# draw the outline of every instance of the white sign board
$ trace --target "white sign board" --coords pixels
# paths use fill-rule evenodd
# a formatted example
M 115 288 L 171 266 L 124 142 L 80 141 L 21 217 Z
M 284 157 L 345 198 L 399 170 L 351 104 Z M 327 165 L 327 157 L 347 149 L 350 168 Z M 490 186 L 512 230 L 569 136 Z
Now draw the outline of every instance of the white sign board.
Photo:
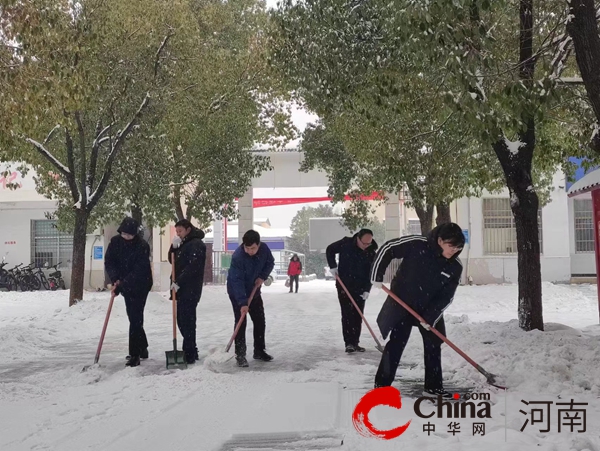
M 309 250 L 312 252 L 320 252 L 324 253 L 328 245 L 341 239 L 346 236 L 352 236 L 354 233 L 342 225 L 340 217 L 330 217 L 326 218 L 313 218 L 309 219 Z

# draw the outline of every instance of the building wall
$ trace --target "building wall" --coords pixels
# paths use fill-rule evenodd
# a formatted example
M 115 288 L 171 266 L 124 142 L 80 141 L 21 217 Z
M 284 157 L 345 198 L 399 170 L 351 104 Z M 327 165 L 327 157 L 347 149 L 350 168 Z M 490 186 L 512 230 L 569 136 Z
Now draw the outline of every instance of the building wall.
M 414 209 L 407 206 L 406 201 L 403 197 L 399 197 L 399 218 L 400 234 L 403 235 L 410 234 L 409 221 L 419 221 L 418 215 Z M 376 201 L 372 201 L 370 202 L 375 211 L 375 215 L 381 222 L 385 221 L 386 217 L 386 208 L 385 204 L 383 204 L 378 206 Z
M 0 202 L 0 217 L 7 219 L 0 221 L 0 257 L 5 257 L 8 263 L 7 268 L 11 268 L 20 263 L 27 265 L 31 263 L 32 241 L 32 220 L 47 220 L 45 213 L 55 211 L 56 205 L 54 201 L 30 201 Z M 103 259 L 95 259 L 93 247 L 102 247 L 102 257 L 104 253 L 104 238 L 99 234 L 88 234 L 86 249 L 86 271 L 84 281 L 84 288 L 95 290 L 103 286 L 104 276 Z M 71 259 L 63 262 L 60 268 L 68 288 L 70 285 Z
M 18 171 L 14 170 L 5 164 L 0 164 L 0 173 L 9 169 L 13 170 L 8 177 L 0 177 L 0 217 L 0 257 L 6 256 L 8 269 L 20 263 L 27 265 L 31 262 L 31 220 L 46 220 L 46 214 L 56 210 L 56 202 L 48 199 L 38 193 L 35 188 L 34 171 L 30 171 L 25 175 Z M 104 272 L 102 259 L 94 259 L 93 246 L 100 246 L 104 250 L 104 241 L 99 232 L 88 236 L 86 250 L 86 270 L 84 284 L 85 289 L 97 289 L 103 285 Z M 70 259 L 61 265 L 61 270 L 67 286 L 70 287 L 70 270 L 71 264 Z M 10 189 L 5 182 L 17 185 L 17 189 Z
M 459 200 L 451 207 L 453 212 L 458 212 L 456 221 L 464 230 L 468 230 L 470 242 L 461 253 L 461 258 L 464 268 L 463 276 L 465 283 L 471 276 L 475 284 L 506 283 L 514 283 L 518 281 L 517 254 L 497 255 L 485 255 L 484 250 L 483 198 L 508 198 L 508 189 L 501 193 L 495 194 L 484 192 L 482 198 L 464 198 Z M 569 237 L 569 211 L 563 174 L 559 171 L 554 177 L 554 184 L 555 188 L 551 196 L 550 203 L 542 208 L 542 253 L 541 258 L 542 280 L 554 282 L 566 282 L 570 280 L 571 274 L 571 248 L 569 240 L 564 238 Z
M 542 209 L 542 224 L 543 244 L 541 260 L 543 281 L 564 282 L 570 279 L 571 274 L 595 274 L 594 253 L 575 253 L 573 200 L 566 197 L 564 175 L 559 172 L 554 177 L 555 190 L 552 194 L 551 202 Z M 20 173 L 9 182 L 20 184 L 18 190 L 9 190 L 0 180 L 0 258 L 5 255 L 10 267 L 20 263 L 29 264 L 31 255 L 31 220 L 45 219 L 45 213 L 55 209 L 56 205 L 36 192 L 32 172 L 24 177 Z M 464 268 L 463 282 L 467 282 L 469 275 L 476 284 L 517 282 L 517 255 L 485 255 L 483 239 L 483 200 L 478 198 L 465 198 L 452 203 L 451 209 L 453 220 L 469 233 L 469 241 L 461 255 Z M 302 156 L 296 152 L 270 153 L 275 170 L 267 172 L 254 182 L 254 186 L 272 187 L 289 186 L 321 186 L 327 183 L 325 175 L 317 171 L 305 174 L 298 171 Z M 108 240 L 116 233 L 116 226 L 112 225 L 88 236 L 86 252 L 86 264 L 85 287 L 90 290 L 105 287 L 103 259 Z M 172 237 L 171 228 L 153 230 L 151 239 L 153 246 L 153 266 L 155 283 L 154 290 L 168 289 L 171 268 L 167 260 L 167 253 Z M 416 213 L 401 203 L 400 207 L 401 230 L 406 231 L 409 219 L 417 219 Z M 498 194 L 484 193 L 483 197 L 508 197 L 508 191 Z M 70 271 L 66 269 L 63 273 L 68 284 L 70 280 Z M 386 210 L 381 206 L 380 217 L 384 219 Z M 101 247 L 100 255 L 94 254 L 94 247 Z
M 54 201 L 40 201 L 20 202 L 16 202 L 0 202 L 0 216 L 2 219 L 0 222 L 0 257 L 6 256 L 7 265 L 8 269 L 20 263 L 22 263 L 26 265 L 30 263 L 31 255 L 31 220 L 42 220 L 46 219 L 44 213 L 48 211 L 54 211 L 56 207 Z
M 104 236 L 99 230 L 92 234 L 88 234 L 86 245 L 86 268 L 84 280 L 84 289 L 98 290 L 106 287 L 105 281 L 104 260 L 105 253 L 108 242 L 104 240 Z M 101 248 L 102 253 L 94 256 L 94 247 Z
M 327 174 L 321 171 L 313 170 L 306 173 L 298 171 L 305 155 L 297 151 L 285 151 L 281 152 L 262 152 L 256 154 L 270 157 L 272 170 L 263 172 L 260 177 L 254 179 L 252 184 L 254 188 L 271 188 L 328 186 L 328 181 Z
M 571 261 L 571 273 L 574 275 L 596 275 L 596 269 L 595 256 L 594 252 L 576 252 L 575 223 L 575 212 L 574 210 L 575 198 L 568 198 L 569 234 L 570 253 Z M 591 199 L 591 193 L 587 193 L 577 196 L 577 199 Z

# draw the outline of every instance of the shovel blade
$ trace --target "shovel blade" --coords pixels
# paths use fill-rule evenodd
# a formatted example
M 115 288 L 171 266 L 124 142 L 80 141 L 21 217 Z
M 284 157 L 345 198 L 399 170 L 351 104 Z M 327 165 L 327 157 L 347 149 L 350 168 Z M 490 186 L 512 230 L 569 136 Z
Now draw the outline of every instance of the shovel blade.
M 92 364 L 84 366 L 81 372 L 85 372 L 91 369 L 92 368 L 96 368 L 100 365 L 96 364 Z
M 486 371 L 482 371 L 482 373 L 486 378 L 488 384 L 500 389 L 505 390 L 508 388 L 502 385 L 498 385 L 501 383 L 496 380 L 500 377 L 492 373 L 490 373 Z
M 204 360 L 204 366 L 210 370 L 214 372 L 220 372 L 230 367 L 231 363 L 230 362 L 235 358 L 235 354 L 224 351 L 213 350 Z
M 183 351 L 170 351 L 165 351 L 166 359 L 166 369 L 177 368 L 187 368 L 187 362 L 185 358 L 185 355 Z

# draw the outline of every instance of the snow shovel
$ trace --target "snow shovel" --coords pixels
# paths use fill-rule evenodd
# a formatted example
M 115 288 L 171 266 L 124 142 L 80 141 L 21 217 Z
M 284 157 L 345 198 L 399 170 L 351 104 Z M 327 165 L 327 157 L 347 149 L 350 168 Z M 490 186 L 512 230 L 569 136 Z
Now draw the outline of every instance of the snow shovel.
M 447 344 L 453 349 L 482 374 L 486 377 L 487 383 L 502 390 L 506 390 L 507 388 L 496 383 L 496 379 L 498 376 L 488 372 L 475 362 L 461 350 L 442 334 L 433 327 L 427 324 L 423 318 L 386 287 L 382 285 L 382 290 L 398 303 L 410 313 L 420 322 L 428 326 L 430 331 L 432 332 Z
M 348 290 L 337 274 L 336 275 L 336 279 L 347 295 L 360 315 L 365 325 L 368 329 L 376 343 L 376 347 L 379 351 L 383 353 L 384 348 L 379 341 L 376 336 L 363 314 Z
M 214 351 L 211 355 L 206 358 L 204 362 L 206 366 L 210 369 L 216 370 L 218 366 L 219 366 L 227 362 L 234 358 L 234 354 L 229 354 L 229 351 L 245 318 L 246 314 L 244 312 L 237 323 L 233 333 L 226 347 L 224 352 Z M 248 299 L 248 308 L 251 303 L 258 288 L 259 287 L 255 286 L 252 291 Z
M 103 342 L 107 328 L 108 323 L 112 308 L 115 296 L 116 296 L 113 289 L 111 296 L 107 312 L 104 323 L 96 353 L 93 365 L 86 365 L 82 370 L 82 372 L 87 370 L 98 363 Z
M 165 351 L 166 357 L 166 369 L 177 368 L 187 368 L 187 363 L 184 352 L 177 350 L 177 306 L 176 291 L 172 288 L 172 301 L 173 323 L 173 351 Z M 171 278 L 172 284 L 175 280 L 175 259 L 173 254 L 172 263 L 172 273 Z

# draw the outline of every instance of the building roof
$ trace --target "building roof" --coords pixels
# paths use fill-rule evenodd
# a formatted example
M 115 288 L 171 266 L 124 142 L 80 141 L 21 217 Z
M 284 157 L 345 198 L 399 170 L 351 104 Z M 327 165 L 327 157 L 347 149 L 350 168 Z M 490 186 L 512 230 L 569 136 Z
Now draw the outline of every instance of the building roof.
M 596 189 L 600 189 L 600 169 L 597 169 L 590 172 L 585 175 L 571 186 L 567 193 L 568 197 L 572 197 L 592 191 Z

